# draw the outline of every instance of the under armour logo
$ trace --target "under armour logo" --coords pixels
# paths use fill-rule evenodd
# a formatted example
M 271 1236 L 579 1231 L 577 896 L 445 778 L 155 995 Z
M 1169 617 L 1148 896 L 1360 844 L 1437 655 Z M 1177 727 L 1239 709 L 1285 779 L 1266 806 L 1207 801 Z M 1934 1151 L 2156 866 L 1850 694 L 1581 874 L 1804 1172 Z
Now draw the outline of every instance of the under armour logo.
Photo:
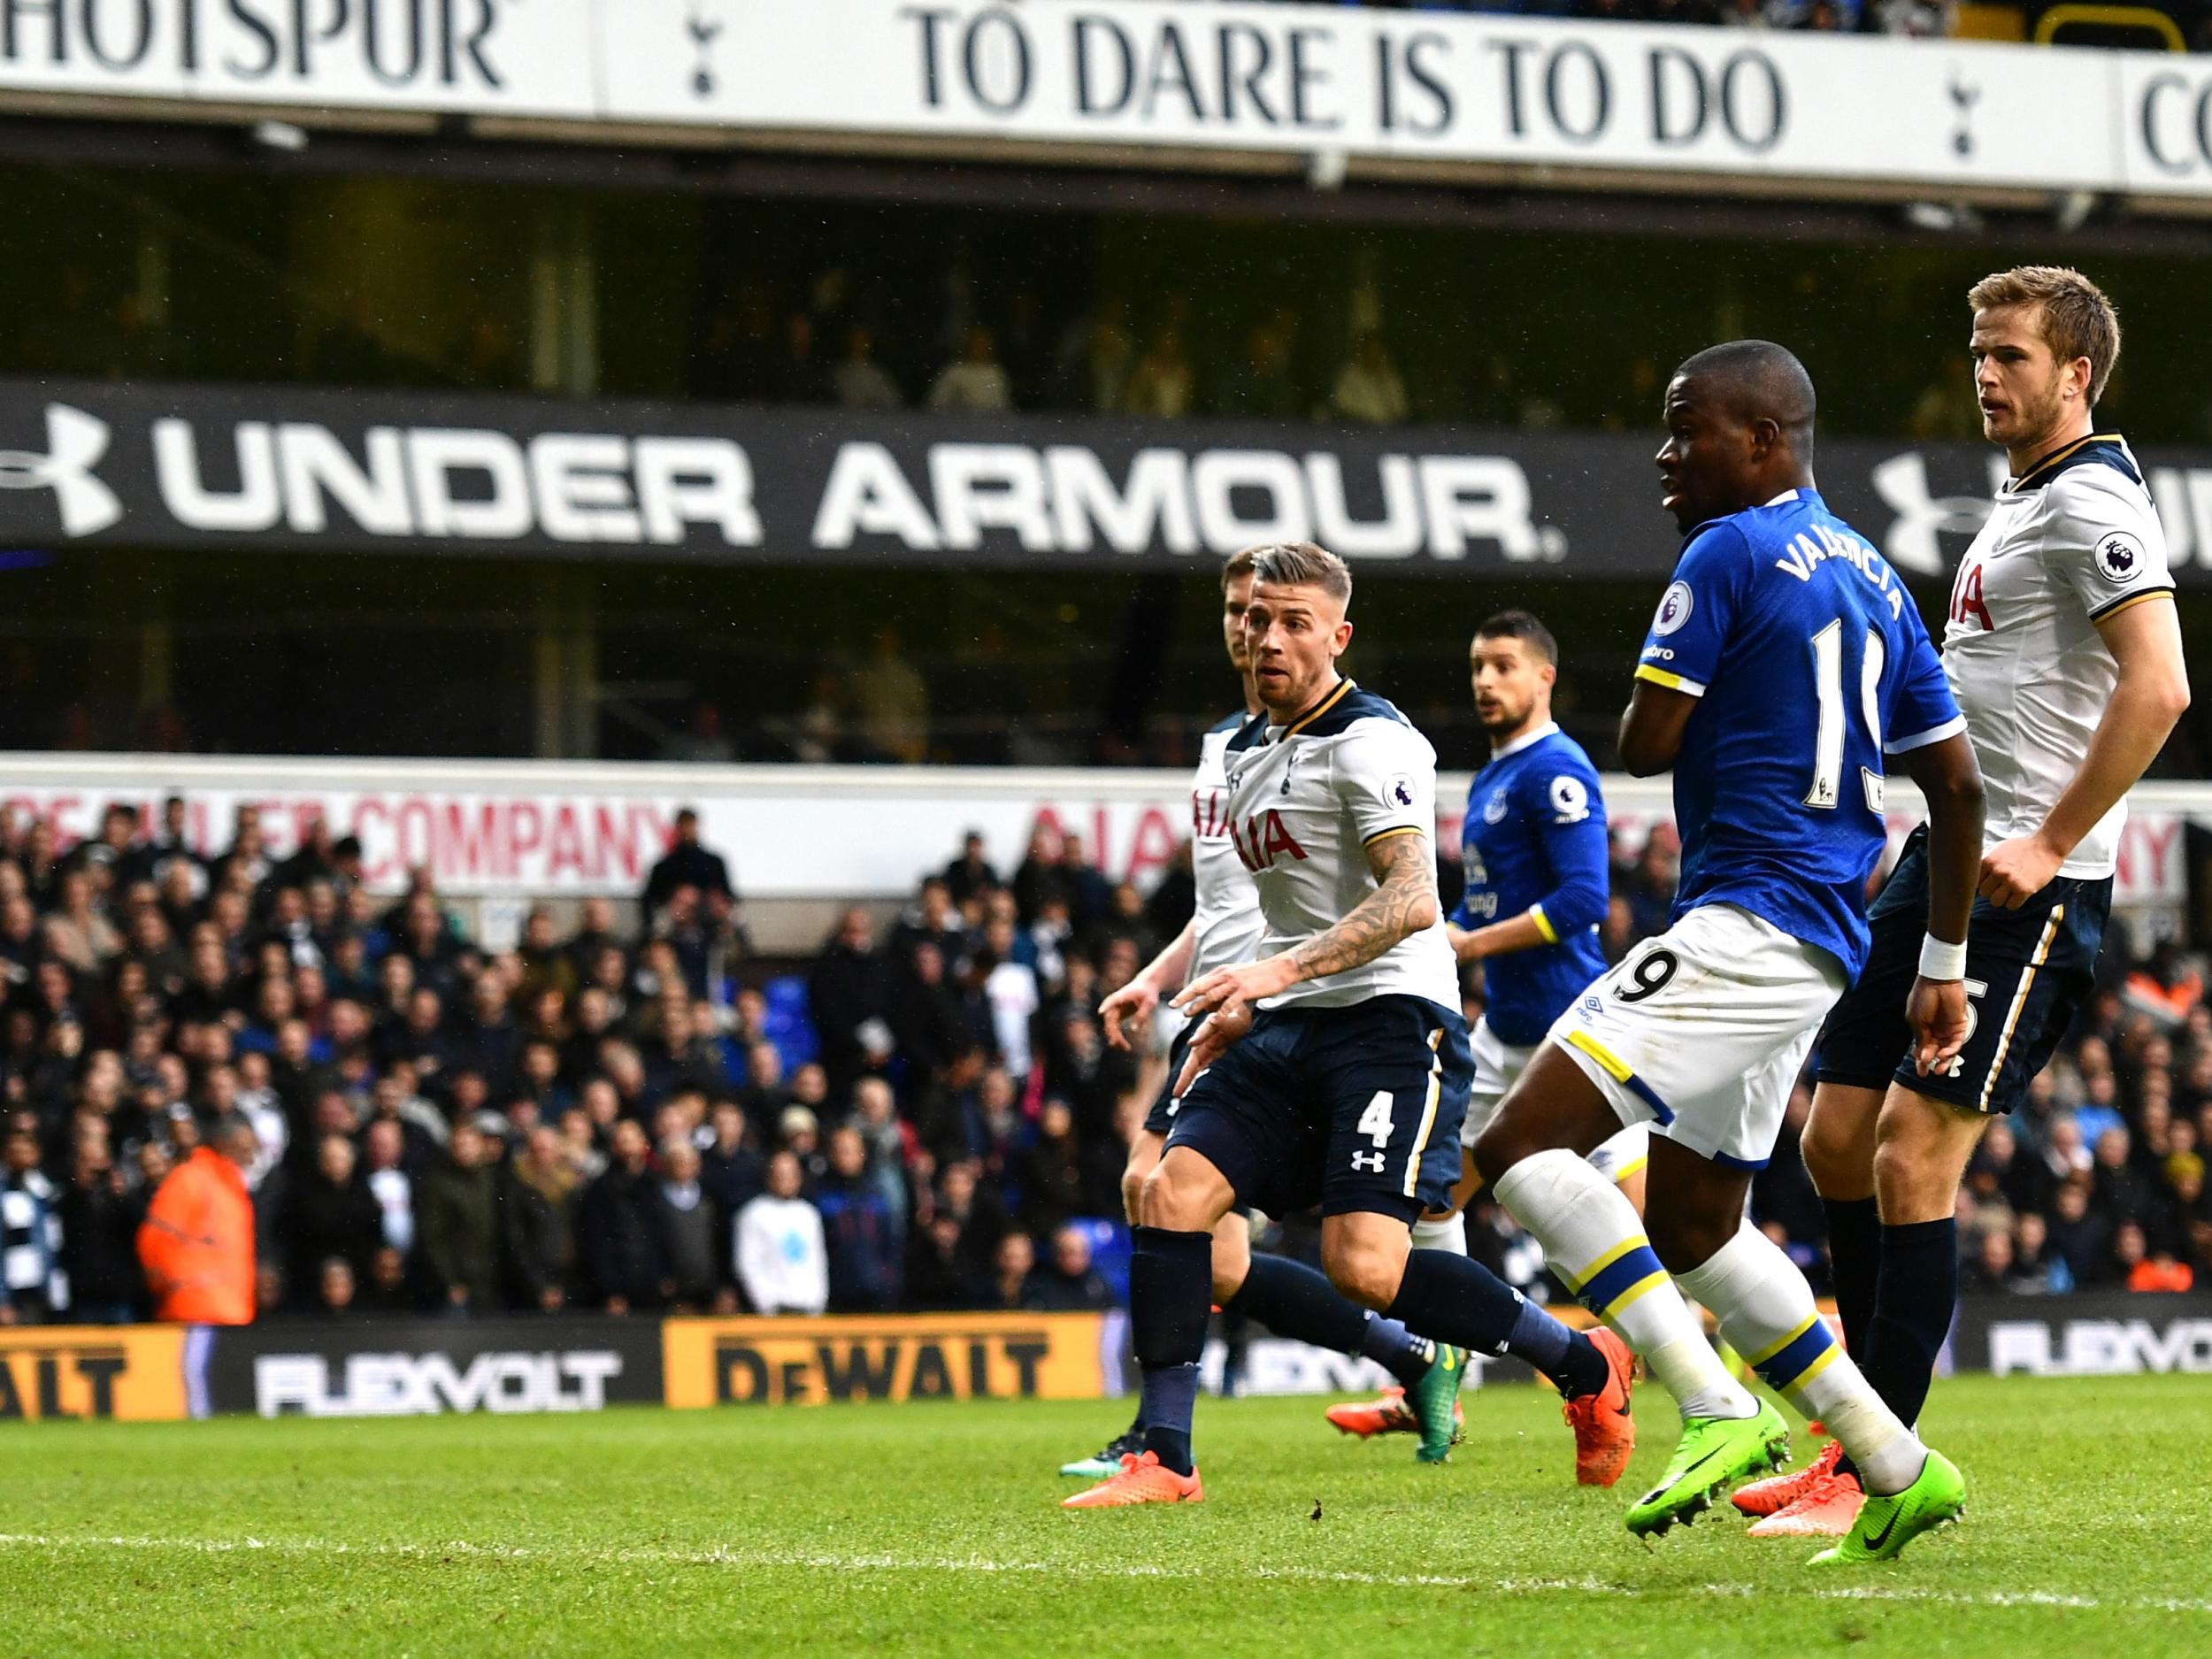
M 1351 1157 L 1351 1166 L 1356 1171 L 1362 1171 L 1380 1173 L 1385 1166 L 1385 1155 L 1379 1151 L 1371 1153 L 1355 1152 Z
M 1932 497 L 1930 490 L 1924 457 L 1916 450 L 1891 457 L 1874 467 L 1870 480 L 1885 503 L 1897 514 L 1883 537 L 1883 552 L 1893 564 L 1916 574 L 1940 574 L 1944 562 L 1939 538 L 1944 533 L 1970 537 L 1980 530 L 1992 504 L 1981 496 Z
M 0 488 L 15 489 L 50 488 L 56 493 L 64 535 L 73 538 L 92 534 L 121 520 L 125 511 L 116 495 L 91 472 L 110 447 L 110 427 L 101 419 L 69 406 L 55 403 L 46 407 L 49 452 L 0 450 Z

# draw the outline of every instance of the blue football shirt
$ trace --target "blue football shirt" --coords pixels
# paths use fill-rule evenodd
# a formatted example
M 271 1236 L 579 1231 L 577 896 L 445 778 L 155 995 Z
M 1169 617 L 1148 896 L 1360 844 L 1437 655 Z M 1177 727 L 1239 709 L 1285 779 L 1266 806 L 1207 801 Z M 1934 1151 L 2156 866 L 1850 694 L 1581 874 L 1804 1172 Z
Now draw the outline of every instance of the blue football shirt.
M 1864 887 L 1885 845 L 1884 759 L 1962 732 L 1963 722 L 1910 594 L 1873 547 L 1829 511 L 1815 491 L 1789 490 L 1770 503 L 1701 525 L 1688 537 L 1643 648 L 1638 677 L 1698 697 L 1674 769 L 1674 803 L 1684 849 L 1673 918 L 1710 902 L 1733 903 L 1834 956 L 1855 979 L 1868 951 Z
M 1609 856 L 1605 809 L 1596 772 L 1581 747 L 1551 724 L 1497 753 L 1472 781 L 1462 832 L 1465 890 L 1452 920 L 1470 930 L 1532 910 L 1550 943 L 1487 957 L 1482 963 L 1486 992 L 1484 1020 L 1502 1042 L 1520 1048 L 1541 1041 L 1555 1019 L 1606 967 L 1597 933 L 1608 902 Z

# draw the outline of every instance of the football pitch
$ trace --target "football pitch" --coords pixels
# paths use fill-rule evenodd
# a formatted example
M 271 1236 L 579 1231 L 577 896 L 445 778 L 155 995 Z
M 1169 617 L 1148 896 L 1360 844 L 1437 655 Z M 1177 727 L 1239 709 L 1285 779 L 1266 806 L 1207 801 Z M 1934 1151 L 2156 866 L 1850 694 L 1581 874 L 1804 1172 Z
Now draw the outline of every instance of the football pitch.
M 1204 1506 L 1069 1514 L 1055 1467 L 1121 1426 L 1125 1403 L 984 1402 L 403 1419 L 8 1424 L 0 1438 L 0 1659 L 62 1655 L 895 1654 L 1448 1654 L 1632 1655 L 1709 1652 L 2178 1655 L 2212 1654 L 2212 1496 L 2199 1461 L 2212 1419 L 2212 1385 L 2199 1378 L 1943 1382 L 1925 1426 L 1975 1482 L 1965 1525 L 1923 1540 L 1897 1564 L 1831 1576 L 1805 1570 L 1813 1543 L 1748 1540 L 1731 1511 L 1646 1546 L 1621 1529 L 1625 1494 L 1663 1463 L 1674 1419 L 1663 1394 L 1647 1395 L 1645 1443 L 1620 1490 L 1578 1491 L 1553 1397 L 1521 1386 L 1468 1396 L 1468 1440 L 1445 1469 L 1416 1468 L 1406 1438 L 1355 1444 L 1325 1429 L 1315 1399 L 1201 1402 Z

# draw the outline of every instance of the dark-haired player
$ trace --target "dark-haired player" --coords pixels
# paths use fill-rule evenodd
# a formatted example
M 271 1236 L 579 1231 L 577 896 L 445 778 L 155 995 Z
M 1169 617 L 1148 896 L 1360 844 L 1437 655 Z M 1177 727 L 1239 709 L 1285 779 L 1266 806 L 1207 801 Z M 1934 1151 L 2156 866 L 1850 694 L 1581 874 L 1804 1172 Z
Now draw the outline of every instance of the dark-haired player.
M 1647 638 L 1618 745 L 1631 773 L 1672 772 L 1683 869 L 1670 926 L 1571 1003 L 1475 1148 L 1477 1168 L 1587 1305 L 1619 1327 L 1678 1402 L 1684 1433 L 1659 1483 L 1628 1511 L 1632 1532 L 1660 1533 L 1787 1454 L 1784 1420 L 1726 1371 L 1682 1300 L 1693 1294 L 1768 1383 L 1827 1423 L 1863 1471 L 1871 1495 L 1855 1528 L 1821 1560 L 1886 1559 L 1962 1508 L 1963 1478 L 1886 1408 L 1827 1329 L 1800 1269 L 1744 1216 L 1750 1178 L 1770 1157 L 1790 1091 L 1819 1025 L 1866 958 L 1865 885 L 1883 849 L 1885 757 L 1901 757 L 1931 803 L 1932 883 L 1923 923 L 1932 942 L 1907 1002 L 1919 1064 L 1947 1064 L 1966 1039 L 1966 991 L 1946 943 L 1963 942 L 1979 845 L 1981 787 L 1956 704 L 1904 585 L 1871 546 L 1824 506 L 1812 480 L 1815 391 L 1796 357 L 1771 342 L 1742 341 L 1696 354 L 1670 380 L 1663 406 L 1663 503 L 1687 538 Z M 1655 1120 L 1644 1218 L 1584 1156 L 1622 1124 Z
M 1818 1084 L 1801 1150 L 1828 1210 L 1839 1311 L 1848 1345 L 1889 1408 L 1909 1424 L 1917 1418 L 1955 1310 L 1960 1278 L 1955 1210 L 1957 1185 L 1991 1116 L 2015 1110 L 2088 995 L 2108 912 L 2126 793 L 2157 754 L 2190 697 L 2162 529 L 2141 471 L 2122 437 L 2094 434 L 2092 414 L 2120 349 L 2117 313 L 2095 284 L 2068 268 L 2024 267 L 1987 276 L 1969 293 L 1977 387 L 1986 436 L 2005 449 L 2012 472 L 1960 565 L 1949 605 L 1942 662 L 1985 781 L 1988 805 L 1976 903 L 1957 969 L 1970 995 L 1969 1039 L 1947 1065 L 1926 1071 L 1913 1063 L 1904 1011 L 1921 948 L 1917 929 L 1929 880 L 1927 831 L 1917 831 L 1870 914 L 1873 944 L 1866 970 L 1830 1017 L 1818 1045 Z M 1849 1529 L 1863 1502 L 1862 1475 L 1832 1448 L 1807 1471 L 1737 1494 L 1762 1535 L 1838 1534 Z

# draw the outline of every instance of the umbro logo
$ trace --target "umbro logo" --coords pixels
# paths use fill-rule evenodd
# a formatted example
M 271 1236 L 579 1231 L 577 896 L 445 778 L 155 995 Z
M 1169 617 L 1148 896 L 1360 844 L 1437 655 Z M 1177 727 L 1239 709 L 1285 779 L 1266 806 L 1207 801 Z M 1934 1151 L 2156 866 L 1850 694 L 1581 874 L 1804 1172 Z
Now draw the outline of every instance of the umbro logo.
M 111 429 L 104 420 L 67 405 L 51 403 L 46 407 L 47 451 L 0 450 L 0 489 L 49 488 L 55 493 L 64 535 L 73 538 L 86 536 L 111 526 L 125 516 L 119 497 L 93 472 L 110 447 Z

